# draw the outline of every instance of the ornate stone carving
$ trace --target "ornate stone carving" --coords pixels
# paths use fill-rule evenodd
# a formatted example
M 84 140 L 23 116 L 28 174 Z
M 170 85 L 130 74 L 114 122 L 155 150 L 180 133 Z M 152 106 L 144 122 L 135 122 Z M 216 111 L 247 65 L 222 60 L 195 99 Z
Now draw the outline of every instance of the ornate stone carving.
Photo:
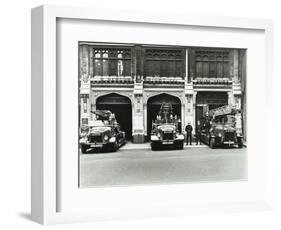
M 83 74 L 82 76 L 82 80 L 84 83 L 88 83 L 89 79 L 89 76 L 87 74 Z
M 144 93 L 143 99 L 143 103 L 146 104 L 147 104 L 148 99 L 154 96 L 160 95 L 164 93 L 162 92 L 150 92 L 148 93 Z M 176 97 L 181 101 L 181 104 L 184 104 L 184 100 L 182 96 L 182 92 L 167 92 L 169 93 L 165 93 L 165 94 Z

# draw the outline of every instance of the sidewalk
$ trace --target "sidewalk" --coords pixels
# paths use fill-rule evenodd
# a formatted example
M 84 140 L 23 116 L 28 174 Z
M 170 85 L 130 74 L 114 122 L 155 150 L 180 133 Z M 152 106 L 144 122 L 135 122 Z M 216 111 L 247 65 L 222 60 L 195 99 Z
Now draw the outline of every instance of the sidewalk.
M 131 141 L 127 141 L 125 145 L 123 146 L 122 147 L 123 150 L 127 150 L 140 149 L 151 149 L 150 142 L 140 143 L 132 143 Z M 196 148 L 209 147 L 204 144 L 198 145 L 195 144 L 197 143 L 193 143 L 193 145 L 189 146 L 191 145 L 186 145 L 186 143 L 184 143 L 184 149 L 189 148 Z

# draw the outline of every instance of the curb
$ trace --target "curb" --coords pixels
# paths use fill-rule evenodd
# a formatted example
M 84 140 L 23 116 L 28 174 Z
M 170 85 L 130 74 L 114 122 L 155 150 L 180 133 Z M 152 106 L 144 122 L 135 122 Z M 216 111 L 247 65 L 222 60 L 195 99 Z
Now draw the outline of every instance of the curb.
M 149 146 L 145 145 L 147 146 L 132 146 L 126 147 L 126 145 L 120 148 L 123 150 L 144 150 L 151 149 L 150 144 Z M 184 145 L 184 149 L 195 148 L 204 148 L 209 146 L 206 145 Z

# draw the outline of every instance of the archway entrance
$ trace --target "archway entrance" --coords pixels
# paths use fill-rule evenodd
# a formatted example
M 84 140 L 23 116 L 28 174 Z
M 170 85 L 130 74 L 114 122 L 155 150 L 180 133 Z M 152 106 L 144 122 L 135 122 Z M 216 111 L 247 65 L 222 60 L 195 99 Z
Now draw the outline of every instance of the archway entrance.
M 113 93 L 103 96 L 99 97 L 96 102 L 96 106 L 97 110 L 109 110 L 113 113 L 115 114 L 116 119 L 120 125 L 122 131 L 125 131 L 127 140 L 132 138 L 132 109 L 131 102 L 129 98 L 118 94 Z
M 163 103 L 169 103 L 172 105 L 173 113 L 175 116 L 176 114 L 178 118 L 181 118 L 181 103 L 180 99 L 174 96 L 172 96 L 168 94 L 162 93 L 164 94 L 157 95 L 149 98 L 147 104 L 147 135 L 149 138 L 151 131 L 152 125 L 152 121 L 156 119 L 156 115 L 158 115 L 160 108 Z
M 198 92 L 196 98 L 196 124 L 195 122 L 196 128 L 198 124 L 199 125 L 198 121 L 210 110 L 216 108 L 223 106 L 228 104 L 228 96 L 227 92 L 210 92 L 206 91 L 204 92 Z

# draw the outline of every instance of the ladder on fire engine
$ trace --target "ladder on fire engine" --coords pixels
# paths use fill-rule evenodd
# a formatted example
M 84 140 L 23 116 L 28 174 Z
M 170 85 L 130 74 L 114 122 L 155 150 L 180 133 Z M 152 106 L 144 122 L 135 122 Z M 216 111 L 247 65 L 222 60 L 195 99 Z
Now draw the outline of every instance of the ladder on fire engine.
M 164 121 L 167 122 L 169 118 L 168 115 L 173 114 L 172 104 L 168 104 L 162 103 L 160 109 L 160 114 L 162 118 L 163 116 Z

